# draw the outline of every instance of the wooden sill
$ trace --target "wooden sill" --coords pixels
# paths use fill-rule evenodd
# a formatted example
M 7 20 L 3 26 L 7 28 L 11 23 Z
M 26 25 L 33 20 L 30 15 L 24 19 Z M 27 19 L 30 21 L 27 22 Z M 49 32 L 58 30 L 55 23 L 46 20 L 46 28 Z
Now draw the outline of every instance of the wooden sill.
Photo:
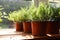
M 24 40 L 29 40 L 27 39 L 31 40 L 29 39 L 36 40 L 41 40 L 54 39 L 58 39 L 56 38 L 60 39 L 60 34 L 48 34 L 52 36 L 47 36 L 49 35 L 45 36 L 34 36 L 30 34 L 22 32 L 16 32 L 15 29 L 0 29 L 0 40 L 19 40 L 23 39 Z
M 0 29 L 0 39 L 5 39 L 3 40 L 7 39 L 11 39 L 12 40 L 12 39 L 16 40 L 17 38 L 17 40 L 24 39 L 33 39 L 33 36 L 30 34 L 25 33 L 21 32 L 16 32 L 15 29 Z

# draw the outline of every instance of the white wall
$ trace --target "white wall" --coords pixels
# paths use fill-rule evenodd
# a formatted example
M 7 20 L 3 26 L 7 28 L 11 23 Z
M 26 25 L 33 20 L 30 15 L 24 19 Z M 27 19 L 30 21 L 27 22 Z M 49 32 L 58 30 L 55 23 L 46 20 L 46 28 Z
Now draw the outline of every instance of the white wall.
M 32 0 L 32 1 L 35 5 L 36 6 L 38 7 L 39 3 L 39 2 L 48 3 L 48 0 Z

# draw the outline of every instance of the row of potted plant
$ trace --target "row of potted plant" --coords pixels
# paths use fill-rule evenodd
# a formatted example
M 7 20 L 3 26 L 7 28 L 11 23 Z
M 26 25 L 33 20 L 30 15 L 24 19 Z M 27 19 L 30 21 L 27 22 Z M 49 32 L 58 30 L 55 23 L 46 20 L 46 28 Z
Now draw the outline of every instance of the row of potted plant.
M 10 13 L 8 19 L 14 21 L 16 25 L 16 31 L 23 31 L 27 33 L 32 33 L 32 35 L 40 35 L 53 34 L 58 34 L 59 30 L 59 23 L 58 25 L 59 22 L 57 20 L 57 15 L 59 18 L 60 14 L 60 8 L 55 8 L 50 6 L 49 3 L 47 5 L 43 3 L 40 3 L 38 7 L 35 7 L 33 4 L 31 7 L 27 8 L 21 8 L 21 10 L 15 11 Z M 58 10 L 58 11 L 57 12 L 57 10 Z

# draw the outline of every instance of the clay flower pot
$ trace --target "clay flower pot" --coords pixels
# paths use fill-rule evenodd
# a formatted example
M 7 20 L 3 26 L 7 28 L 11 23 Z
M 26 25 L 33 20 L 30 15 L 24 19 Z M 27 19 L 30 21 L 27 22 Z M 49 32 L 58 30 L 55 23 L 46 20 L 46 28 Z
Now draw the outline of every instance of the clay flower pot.
M 37 36 L 42 36 L 40 35 L 44 36 L 45 35 L 46 27 L 46 22 L 42 22 L 36 21 L 32 21 L 31 23 L 32 31 L 32 35 Z
M 16 31 L 23 31 L 23 26 L 22 22 L 15 22 L 16 27 Z
M 31 33 L 31 22 L 23 22 L 23 29 L 25 33 Z
M 59 32 L 59 26 L 58 21 L 48 21 L 47 24 L 46 34 L 58 34 Z
M 60 21 L 58 22 L 59 26 L 59 30 L 60 28 Z
M 56 21 L 58 21 L 59 27 L 60 29 L 60 17 L 58 17 L 57 16 Z

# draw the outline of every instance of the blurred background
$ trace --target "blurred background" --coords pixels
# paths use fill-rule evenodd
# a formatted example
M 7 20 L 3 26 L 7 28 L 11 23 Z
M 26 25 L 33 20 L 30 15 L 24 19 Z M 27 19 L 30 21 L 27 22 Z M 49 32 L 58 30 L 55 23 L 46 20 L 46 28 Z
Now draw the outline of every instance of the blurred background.
M 0 19 L 1 17 L 0 22 L 0 28 L 13 28 L 12 23 L 13 25 L 13 22 L 8 20 L 7 18 L 6 20 L 6 16 L 8 16 L 10 12 L 12 12 L 18 10 L 23 7 L 25 8 L 26 7 L 30 8 L 28 7 L 32 4 L 33 0 L 0 0 Z M 56 4 L 54 5 L 58 7 L 59 7 L 60 3 L 59 5 L 60 1 L 60 0 L 49 0 L 49 1 L 51 4 L 52 5 Z M 48 0 L 39 0 L 42 1 L 46 1 Z M 36 3 L 36 1 L 34 2 Z M 37 5 L 38 4 L 36 4 L 36 5 Z
M 0 0 L 0 19 L 1 17 L 0 22 L 0 28 L 13 28 L 12 25 L 13 22 L 8 20 L 8 19 L 5 17 L 9 15 L 9 13 L 20 9 L 21 8 L 25 7 L 29 7 L 31 5 L 32 1 L 31 0 L 27 1 L 29 0 Z

